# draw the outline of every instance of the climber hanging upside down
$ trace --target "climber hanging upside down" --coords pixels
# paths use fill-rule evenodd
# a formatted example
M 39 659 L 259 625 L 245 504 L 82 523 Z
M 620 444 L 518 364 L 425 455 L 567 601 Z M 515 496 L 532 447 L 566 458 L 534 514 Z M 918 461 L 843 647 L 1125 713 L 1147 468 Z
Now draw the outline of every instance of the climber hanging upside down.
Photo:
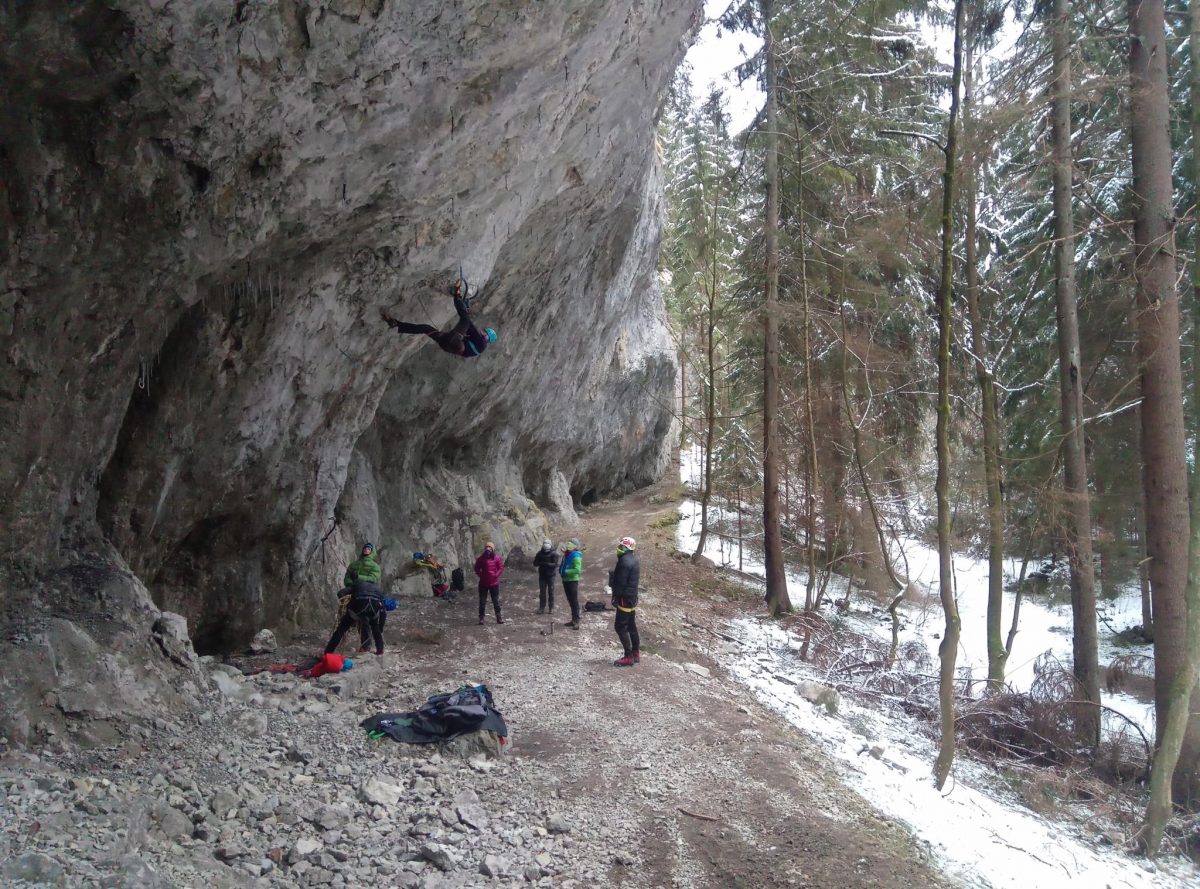
M 429 336 L 447 353 L 465 358 L 476 357 L 497 340 L 497 333 L 490 328 L 480 331 L 471 318 L 467 296 L 467 284 L 459 278 L 449 288 L 449 293 L 454 299 L 454 303 L 459 319 L 453 328 L 443 331 L 429 324 L 419 324 L 399 321 L 381 309 L 380 315 L 387 324 L 401 334 L 423 334 Z

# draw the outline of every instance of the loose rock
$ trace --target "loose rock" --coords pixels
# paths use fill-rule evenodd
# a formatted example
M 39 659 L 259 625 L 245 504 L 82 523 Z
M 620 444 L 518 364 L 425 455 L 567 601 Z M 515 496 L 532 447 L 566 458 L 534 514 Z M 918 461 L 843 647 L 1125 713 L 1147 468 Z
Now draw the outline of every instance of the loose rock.
M 274 651 L 277 647 L 277 642 L 274 633 L 269 629 L 265 628 L 257 632 L 250 644 L 250 650 L 256 654 L 266 653 Z
M 393 784 L 388 783 L 376 778 L 366 780 L 360 791 L 360 799 L 373 805 L 388 807 L 398 804 L 403 794 L 402 788 Z

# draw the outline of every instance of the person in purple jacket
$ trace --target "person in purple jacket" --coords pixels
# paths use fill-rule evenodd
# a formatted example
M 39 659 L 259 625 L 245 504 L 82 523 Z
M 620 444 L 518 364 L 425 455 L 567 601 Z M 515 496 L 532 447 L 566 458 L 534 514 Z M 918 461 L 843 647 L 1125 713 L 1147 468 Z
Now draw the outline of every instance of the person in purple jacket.
M 487 542 L 483 552 L 475 561 L 474 570 L 479 580 L 478 590 L 479 594 L 479 624 L 483 625 L 485 621 L 485 610 L 488 596 L 490 595 L 497 623 L 503 623 L 499 598 L 500 590 L 500 579 L 504 569 L 504 560 L 496 554 L 493 542 Z
M 476 357 L 497 340 L 497 333 L 490 327 L 480 331 L 471 318 L 468 303 L 465 296 L 466 285 L 460 278 L 449 287 L 459 319 L 455 326 L 444 331 L 428 324 L 419 324 L 399 321 L 381 309 L 381 317 L 391 328 L 402 334 L 423 334 L 429 336 L 446 352 L 464 358 Z

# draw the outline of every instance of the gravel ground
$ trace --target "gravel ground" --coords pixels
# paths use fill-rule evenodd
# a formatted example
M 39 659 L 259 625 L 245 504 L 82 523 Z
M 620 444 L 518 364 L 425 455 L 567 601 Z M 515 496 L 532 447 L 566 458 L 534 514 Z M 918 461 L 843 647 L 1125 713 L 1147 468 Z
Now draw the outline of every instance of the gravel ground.
M 669 557 L 670 531 L 647 528 L 666 511 L 660 492 L 589 510 L 579 534 L 589 548 L 581 598 L 607 600 L 603 587 L 615 540 L 631 532 L 641 539 L 643 662 L 632 669 L 611 666 L 619 652 L 609 614 L 587 615 L 579 632 L 565 627 L 562 597 L 554 621 L 536 614 L 536 578 L 522 566 L 512 566 L 504 578 L 504 625 L 478 626 L 473 593 L 452 602 L 408 598 L 388 622 L 388 654 L 362 656 L 350 673 L 313 680 L 270 674 L 246 677 L 229 664 L 203 664 L 212 685 L 204 712 L 164 715 L 149 726 L 122 728 L 112 746 L 80 750 L 64 739 L 35 753 L 0 748 L 0 885 L 135 887 L 428 887 L 513 886 L 714 887 L 951 885 L 931 869 L 929 853 L 898 827 L 882 819 L 838 781 L 835 768 L 802 737 L 722 674 L 713 656 L 728 603 L 701 595 L 706 571 Z M 510 728 L 511 742 L 500 755 L 486 743 L 464 742 L 443 750 L 370 740 L 357 723 L 378 711 L 412 709 L 429 695 L 477 680 L 488 684 Z M 272 661 L 285 662 L 315 651 L 323 640 L 312 636 L 274 653 Z

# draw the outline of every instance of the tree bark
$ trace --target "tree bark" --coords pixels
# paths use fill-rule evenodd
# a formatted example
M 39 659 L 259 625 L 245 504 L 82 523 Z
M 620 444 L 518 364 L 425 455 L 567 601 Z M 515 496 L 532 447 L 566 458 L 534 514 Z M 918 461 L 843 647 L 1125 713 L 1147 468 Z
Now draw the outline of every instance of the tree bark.
M 679 361 L 680 369 L 680 413 L 681 417 L 679 445 L 681 449 L 685 448 L 687 443 L 687 424 L 686 377 L 687 370 L 686 359 L 686 353 L 683 347 L 683 333 L 681 330 L 680 337 Z
M 766 104 L 765 126 L 766 146 L 765 169 L 766 181 L 765 246 L 766 285 L 764 323 L 764 496 L 763 510 L 766 590 L 769 611 L 773 616 L 792 611 L 783 558 L 779 509 L 779 439 L 778 422 L 779 400 L 778 335 L 778 293 L 779 263 L 778 232 L 779 194 L 777 111 L 778 93 L 774 39 L 771 32 L 773 0 L 760 0 L 764 41 Z
M 955 166 L 962 69 L 962 41 L 964 0 L 956 0 L 954 8 L 954 35 L 952 93 L 945 147 L 945 165 L 943 177 L 942 228 L 942 265 L 938 298 L 939 318 L 937 427 L 936 432 L 937 473 L 936 479 L 937 525 L 940 597 L 946 626 L 939 650 L 940 743 L 933 771 L 936 786 L 940 790 L 944 785 L 953 763 L 955 748 L 955 706 L 954 679 L 961 624 L 953 584 L 951 506 L 949 501 L 950 463 L 949 429 L 951 418 L 950 391 L 950 354 L 953 290 L 953 214 Z
M 797 208 L 803 319 L 803 382 L 805 390 L 805 421 L 806 443 L 805 498 L 806 552 L 807 573 L 804 610 L 809 611 L 816 609 L 816 572 L 815 538 L 816 500 L 818 477 L 814 415 L 811 325 L 807 256 L 803 169 L 804 152 L 799 130 L 799 109 L 795 114 L 798 193 Z
M 1140 558 L 1137 566 L 1141 599 L 1143 637 L 1150 642 L 1154 642 L 1154 634 L 1152 600 L 1149 576 L 1149 563 L 1146 527 L 1145 492 L 1143 487 L 1138 493 L 1135 505 Z M 1145 452 L 1141 445 L 1140 423 L 1137 434 L 1139 452 Z M 1136 317 L 1131 317 L 1131 323 L 1136 325 Z
M 1191 717 L 1189 705 L 1195 688 L 1200 661 L 1200 472 L 1193 467 L 1190 480 L 1190 542 L 1185 600 L 1186 625 L 1184 661 L 1170 689 L 1166 719 L 1156 738 L 1156 749 L 1151 769 L 1150 796 L 1139 839 L 1147 855 L 1153 857 L 1159 851 L 1166 826 L 1172 815 L 1173 777 L 1181 756 Z M 1192 408 L 1194 419 L 1200 405 L 1200 338 L 1194 336 Z M 1193 269 L 1193 324 L 1200 324 L 1200 271 Z M 1200 11 L 1191 10 L 1191 49 L 1200 51 Z M 1193 102 L 1200 98 L 1200 74 L 1193 68 L 1192 89 Z M 1193 118 L 1193 139 L 1200 135 L 1200 124 Z M 1192 796 L 1189 802 L 1195 801 L 1195 777 L 1192 773 Z M 1192 441 L 1196 441 L 1197 424 L 1193 418 Z M 1198 242 L 1196 259 L 1200 259 L 1200 244 Z
M 977 254 L 977 171 L 978 159 L 971 115 L 974 102 L 971 54 L 968 46 L 964 75 L 963 125 L 970 150 L 967 171 L 965 257 L 966 295 L 976 376 L 980 389 L 984 447 L 983 452 L 985 483 L 988 507 L 988 557 L 989 567 L 986 627 L 989 692 L 998 690 L 1004 685 L 1007 654 L 1003 636 L 1003 594 L 1004 510 L 1001 480 L 999 423 L 994 380 L 987 359 L 987 342 L 984 336 Z
M 1180 353 L 1180 321 L 1175 279 L 1174 214 L 1172 204 L 1172 156 L 1169 129 L 1168 80 L 1163 0 L 1128 0 L 1131 138 L 1137 326 L 1137 356 L 1141 373 L 1141 415 L 1147 543 L 1155 636 L 1156 745 L 1169 736 L 1168 717 L 1172 701 L 1180 696 L 1178 682 L 1189 666 L 1185 593 L 1188 570 L 1189 521 Z M 1200 797 L 1200 718 L 1188 721 L 1172 783 L 1176 801 L 1186 803 Z M 1200 701 L 1193 700 L 1192 713 L 1200 709 Z
M 1165 726 L 1159 735 L 1150 774 L 1150 802 L 1146 807 L 1146 817 L 1142 827 L 1141 840 L 1148 855 L 1156 855 L 1163 841 L 1163 833 L 1171 817 L 1171 786 L 1188 728 L 1188 706 L 1196 679 L 1196 669 L 1200 668 L 1200 470 L 1193 466 L 1189 489 L 1192 494 L 1190 546 L 1188 553 L 1188 580 L 1184 598 L 1184 610 L 1187 614 L 1187 630 L 1184 639 L 1187 649 L 1182 668 L 1172 684 Z M 1200 239 L 1195 239 L 1192 270 L 1192 449 L 1200 444 L 1200 337 L 1194 334 L 1200 330 L 1200 265 Z M 1192 121 L 1193 180 L 1200 172 L 1200 98 L 1200 67 L 1196 53 L 1200 53 L 1200 9 L 1194 5 L 1189 7 L 1190 27 L 1188 46 L 1192 60 Z
M 1054 0 L 1051 23 L 1052 43 L 1051 105 L 1052 163 L 1056 282 L 1055 286 L 1063 443 L 1064 484 L 1068 515 L 1065 532 L 1070 569 L 1073 621 L 1073 669 L 1084 698 L 1096 705 L 1078 714 L 1077 724 L 1093 748 L 1099 743 L 1100 715 L 1100 692 L 1092 531 L 1083 422 L 1082 374 L 1074 270 L 1074 243 L 1072 189 L 1073 173 L 1071 117 L 1071 78 L 1069 36 L 1069 0 Z
M 710 274 L 707 284 L 706 348 L 707 367 L 706 372 L 707 389 L 705 406 L 706 432 L 704 460 L 704 484 L 701 503 L 701 530 L 693 560 L 703 555 L 709 533 L 709 510 L 713 487 L 713 452 L 715 443 L 717 418 L 716 401 L 716 360 L 715 337 L 719 267 L 717 225 L 719 221 L 719 194 L 714 188 L 712 217 L 709 234 L 711 243 Z

